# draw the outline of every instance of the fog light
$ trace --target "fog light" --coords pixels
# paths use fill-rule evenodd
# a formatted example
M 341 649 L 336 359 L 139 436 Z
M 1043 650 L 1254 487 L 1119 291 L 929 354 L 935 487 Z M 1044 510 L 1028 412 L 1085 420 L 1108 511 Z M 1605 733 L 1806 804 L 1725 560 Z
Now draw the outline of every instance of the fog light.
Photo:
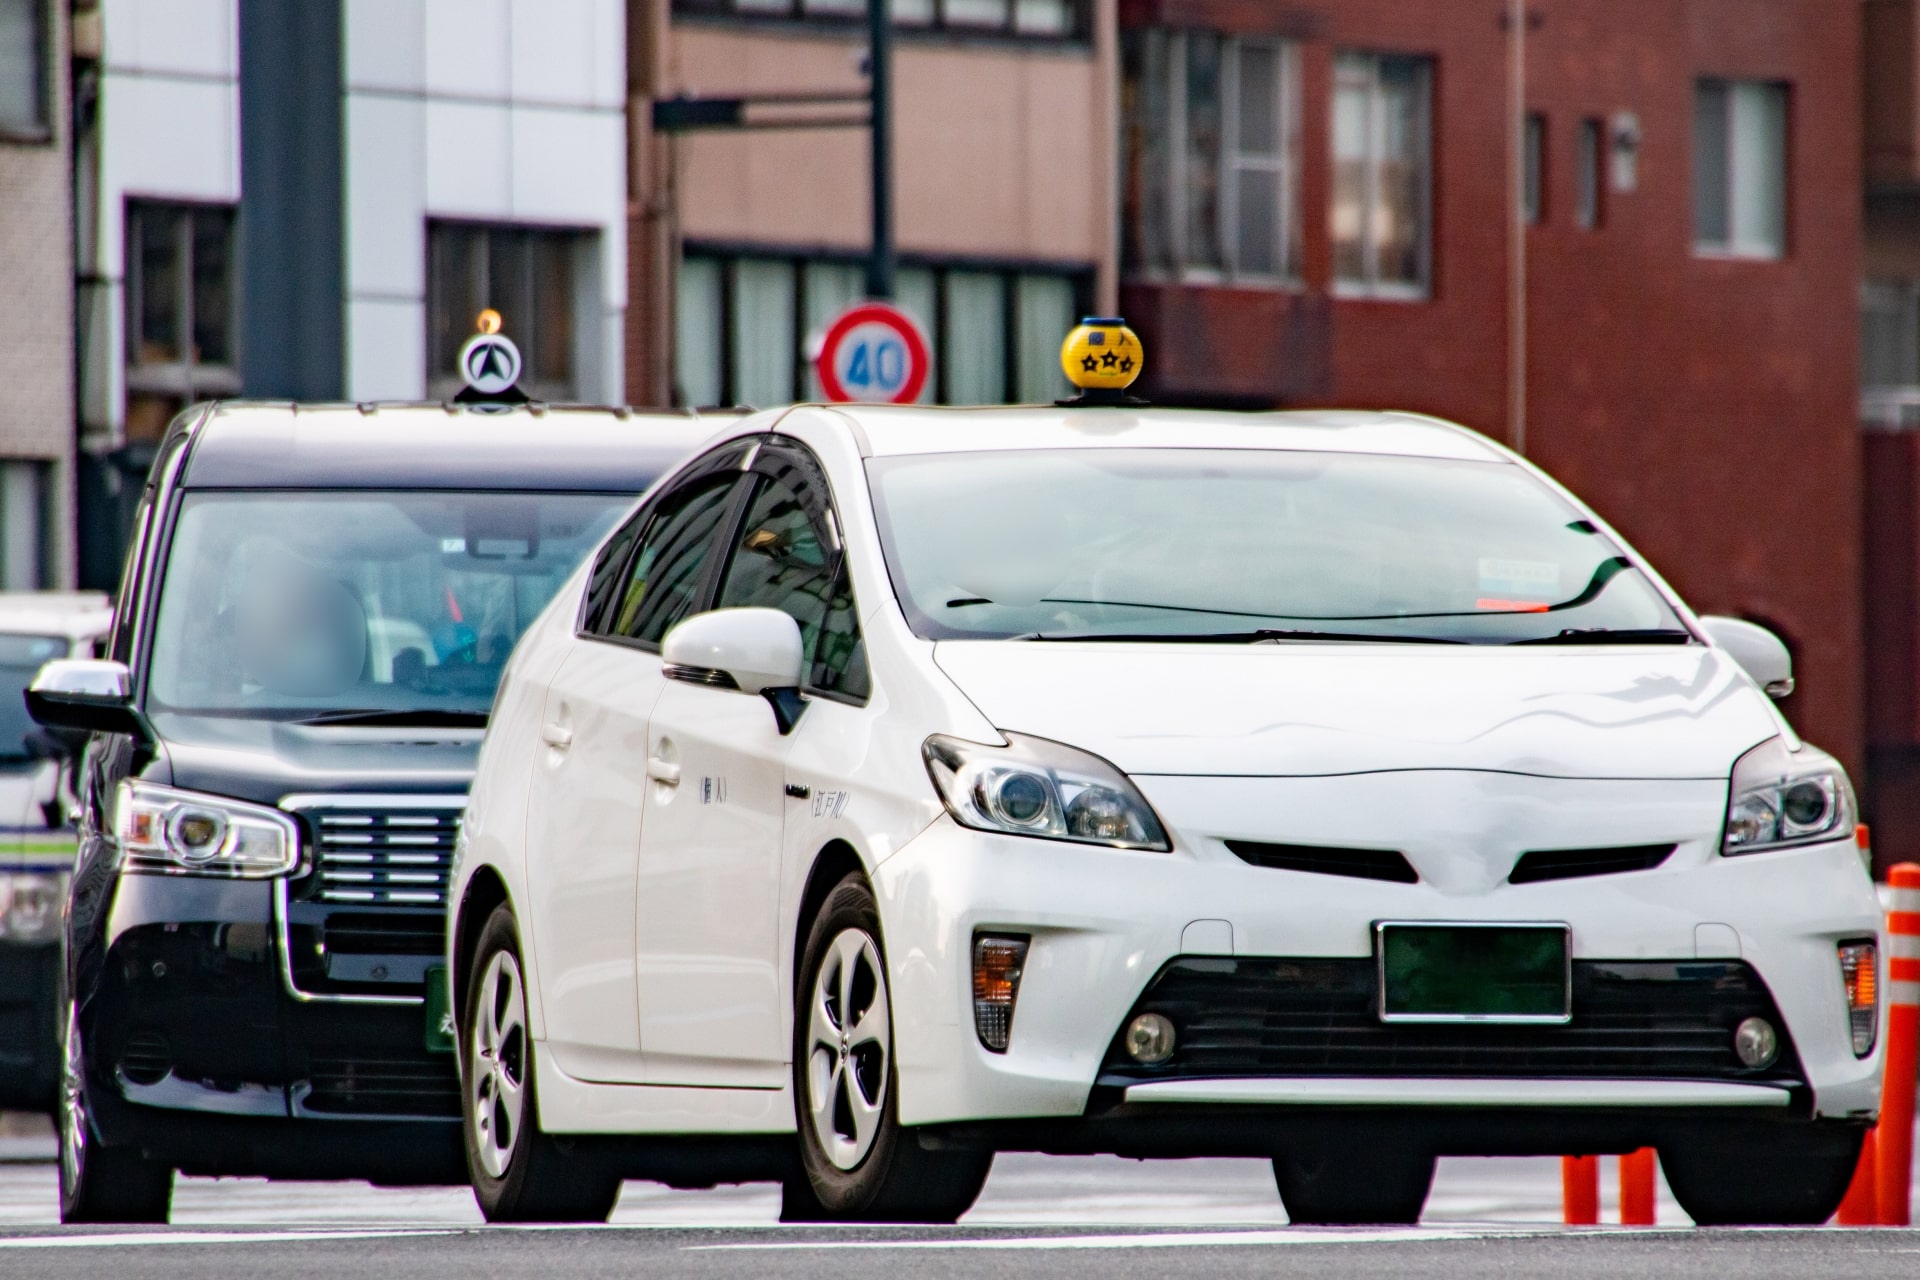
M 1734 1047 L 1739 1060 L 1749 1068 L 1761 1069 L 1771 1065 L 1778 1056 L 1779 1046 L 1777 1033 L 1771 1023 L 1761 1017 L 1748 1017 L 1739 1024 L 1734 1035 Z
M 1023 936 L 977 935 L 973 947 L 973 993 L 977 1035 L 982 1045 L 992 1052 L 1006 1052 L 1010 1039 L 1011 1023 L 1029 940 Z
M 1877 1034 L 1877 944 L 1863 941 L 1839 944 L 1838 950 L 1840 965 L 1848 1004 L 1851 1047 L 1856 1057 L 1865 1057 L 1873 1050 Z
M 1128 1024 L 1124 1037 L 1125 1046 L 1129 1056 L 1142 1065 L 1156 1065 L 1166 1062 L 1173 1054 L 1176 1044 L 1175 1028 L 1169 1019 L 1159 1013 L 1146 1013 L 1137 1016 Z

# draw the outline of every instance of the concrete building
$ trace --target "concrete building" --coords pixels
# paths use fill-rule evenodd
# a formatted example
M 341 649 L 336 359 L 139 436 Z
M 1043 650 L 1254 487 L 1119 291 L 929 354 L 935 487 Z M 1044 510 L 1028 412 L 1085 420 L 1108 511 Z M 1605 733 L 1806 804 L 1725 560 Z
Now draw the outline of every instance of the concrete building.
M 650 101 L 680 95 L 864 92 L 865 0 L 628 0 L 634 301 L 627 361 L 629 397 L 638 403 L 775 403 L 819 394 L 808 363 L 808 338 L 862 292 L 861 264 L 869 246 L 868 137 L 861 128 L 752 130 L 666 137 L 651 132 Z M 1056 365 L 1059 340 L 1080 311 L 1112 305 L 1117 283 L 1115 108 L 1117 61 L 1113 0 L 895 0 L 894 199 L 901 264 L 896 300 L 919 320 L 937 354 L 924 399 L 962 404 L 1051 398 L 1066 387 Z
M 222 395 L 364 400 L 445 396 L 457 386 L 453 357 L 482 306 L 498 308 L 526 356 L 525 389 L 546 399 L 622 401 L 626 257 L 624 10 L 619 0 L 102 0 L 93 125 L 78 141 L 81 201 L 79 320 L 84 576 L 99 585 L 116 577 L 128 507 L 165 422 L 187 402 Z
M 72 280 L 73 202 L 71 179 L 72 99 L 67 71 L 69 30 L 63 7 L 52 0 L 0 0 L 0 276 L 7 284 L 0 310 L 0 410 L 0 591 L 71 586 L 75 567 L 72 542 L 73 436 Z

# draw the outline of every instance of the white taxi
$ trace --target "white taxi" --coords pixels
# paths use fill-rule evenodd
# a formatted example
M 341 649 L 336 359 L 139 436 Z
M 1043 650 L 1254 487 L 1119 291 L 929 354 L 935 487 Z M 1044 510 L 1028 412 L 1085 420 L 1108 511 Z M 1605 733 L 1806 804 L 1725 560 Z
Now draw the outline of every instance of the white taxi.
M 799 406 L 742 419 L 651 492 L 523 637 L 503 679 L 460 839 L 449 937 L 472 1183 L 489 1219 L 605 1217 L 623 1175 L 687 1184 L 780 1177 L 788 1219 L 950 1220 L 970 1206 L 997 1150 L 1268 1158 L 1294 1222 L 1414 1221 L 1441 1154 L 1621 1152 L 1655 1145 L 1675 1196 L 1698 1222 L 1818 1222 L 1837 1206 L 1879 1102 L 1879 908 L 1856 842 L 1853 791 L 1835 759 L 1800 740 L 1769 698 L 1792 688 L 1785 648 L 1751 624 L 1696 616 L 1600 518 L 1522 458 L 1457 425 L 1398 412 L 1187 412 L 1114 404 L 992 409 Z

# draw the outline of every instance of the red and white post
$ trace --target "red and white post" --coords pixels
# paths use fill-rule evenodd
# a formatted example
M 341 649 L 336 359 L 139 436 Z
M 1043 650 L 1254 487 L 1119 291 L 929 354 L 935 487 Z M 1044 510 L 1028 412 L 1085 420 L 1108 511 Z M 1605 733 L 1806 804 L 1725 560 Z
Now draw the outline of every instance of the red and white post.
M 1881 1115 L 1876 1137 L 1876 1209 L 1880 1224 L 1904 1226 L 1910 1222 L 1910 1185 L 1916 1081 L 1916 1053 L 1920 1048 L 1920 863 L 1898 863 L 1889 870 L 1887 998 L 1889 1007 Z

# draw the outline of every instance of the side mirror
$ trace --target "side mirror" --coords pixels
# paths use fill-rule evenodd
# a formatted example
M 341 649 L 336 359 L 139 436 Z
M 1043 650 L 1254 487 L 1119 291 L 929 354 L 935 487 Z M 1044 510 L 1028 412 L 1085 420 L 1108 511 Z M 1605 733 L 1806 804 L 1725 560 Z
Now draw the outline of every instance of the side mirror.
M 1723 648 L 1769 696 L 1776 699 L 1785 698 L 1793 692 L 1795 683 L 1790 655 L 1784 643 L 1767 628 L 1743 620 L 1720 616 L 1703 616 L 1699 622 L 1716 647 Z
M 94 659 L 57 659 L 44 664 L 24 695 L 29 716 L 47 729 L 126 734 L 150 739 L 152 733 L 143 715 L 132 705 L 130 673 L 124 663 Z
M 667 678 L 734 689 L 764 697 L 772 704 L 782 735 L 791 732 L 804 705 L 799 695 L 804 657 L 801 635 L 796 620 L 781 610 L 758 607 L 719 609 L 689 617 L 668 631 L 661 642 L 664 673 Z

